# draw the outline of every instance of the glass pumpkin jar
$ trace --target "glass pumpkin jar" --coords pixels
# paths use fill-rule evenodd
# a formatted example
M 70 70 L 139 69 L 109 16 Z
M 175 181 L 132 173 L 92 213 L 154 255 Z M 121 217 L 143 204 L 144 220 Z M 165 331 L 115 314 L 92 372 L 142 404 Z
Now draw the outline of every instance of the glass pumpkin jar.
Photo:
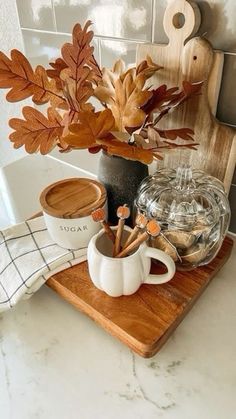
M 216 255 L 228 230 L 230 218 L 230 209 L 228 200 L 222 182 L 200 170 L 193 170 L 189 167 L 180 167 L 176 170 L 172 169 L 162 169 L 144 179 L 139 188 L 135 203 L 136 207 L 138 211 L 145 214 L 148 218 L 157 220 L 161 227 L 161 234 L 156 238 L 150 240 L 152 246 L 163 250 L 171 256 L 176 263 L 178 268 L 182 270 L 190 270 L 198 266 L 209 263 Z

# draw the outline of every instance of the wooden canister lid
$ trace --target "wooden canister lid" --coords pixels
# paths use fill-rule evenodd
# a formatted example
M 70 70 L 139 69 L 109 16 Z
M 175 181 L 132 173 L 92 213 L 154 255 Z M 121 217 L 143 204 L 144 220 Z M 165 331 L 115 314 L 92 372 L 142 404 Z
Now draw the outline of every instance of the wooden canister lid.
M 59 218 L 77 218 L 89 216 L 93 210 L 104 206 L 106 201 L 106 191 L 103 185 L 94 180 L 85 178 L 69 178 L 53 183 L 43 190 L 40 196 L 40 202 L 44 212 L 52 216 Z

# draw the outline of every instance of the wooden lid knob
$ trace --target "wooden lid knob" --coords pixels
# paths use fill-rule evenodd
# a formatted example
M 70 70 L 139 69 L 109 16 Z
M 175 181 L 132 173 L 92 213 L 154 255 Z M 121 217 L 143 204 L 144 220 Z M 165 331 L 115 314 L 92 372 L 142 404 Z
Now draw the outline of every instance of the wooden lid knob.
M 40 196 L 40 202 L 44 212 L 52 216 L 59 218 L 78 218 L 90 215 L 93 210 L 104 206 L 107 198 L 105 187 L 95 180 L 84 178 L 69 178 L 71 179 L 66 179 L 53 183 L 43 190 Z

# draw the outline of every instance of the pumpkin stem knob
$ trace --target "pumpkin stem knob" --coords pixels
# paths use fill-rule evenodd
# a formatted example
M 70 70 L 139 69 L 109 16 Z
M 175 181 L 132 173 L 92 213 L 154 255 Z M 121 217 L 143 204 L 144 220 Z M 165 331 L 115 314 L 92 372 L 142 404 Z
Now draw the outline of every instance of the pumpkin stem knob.
M 180 191 L 184 190 L 189 189 L 192 187 L 192 181 L 193 183 L 192 176 L 192 170 L 190 166 L 188 165 L 184 165 L 177 168 L 176 177 L 176 189 Z

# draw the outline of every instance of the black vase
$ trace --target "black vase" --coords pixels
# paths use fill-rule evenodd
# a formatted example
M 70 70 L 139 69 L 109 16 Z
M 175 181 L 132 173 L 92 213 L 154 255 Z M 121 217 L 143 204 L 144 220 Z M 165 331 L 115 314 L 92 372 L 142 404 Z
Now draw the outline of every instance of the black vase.
M 134 199 L 135 199 L 138 187 L 143 179 L 148 175 L 148 166 L 140 162 L 129 160 L 119 157 L 111 156 L 104 152 L 103 151 L 100 159 L 98 173 L 98 178 L 101 183 L 103 183 L 107 191 L 108 199 L 108 220 L 113 224 L 117 224 L 117 217 L 116 213 L 118 206 L 126 204 L 131 208 L 131 216 L 127 223 L 128 225 L 132 225 L 132 216 Z

